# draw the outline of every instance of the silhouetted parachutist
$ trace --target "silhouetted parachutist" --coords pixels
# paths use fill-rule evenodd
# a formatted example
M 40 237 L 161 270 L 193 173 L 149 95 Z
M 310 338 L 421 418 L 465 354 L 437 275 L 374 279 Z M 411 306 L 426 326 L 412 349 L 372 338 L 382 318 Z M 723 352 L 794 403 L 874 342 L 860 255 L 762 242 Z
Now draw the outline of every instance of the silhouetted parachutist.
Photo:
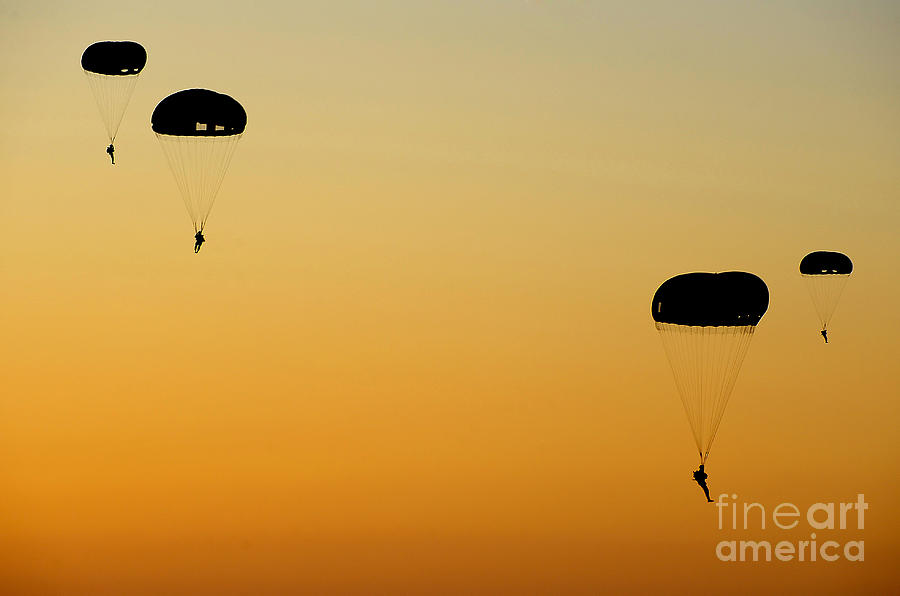
M 710 498 L 709 489 L 706 483 L 706 480 L 708 477 L 704 470 L 704 466 L 705 465 L 701 464 L 698 470 L 693 472 L 693 478 L 700 486 L 703 490 L 706 496 L 708 502 L 714 502 Z
M 823 337 L 826 344 L 828 343 L 827 332 L 827 330 L 826 329 L 822 329 L 820 332 Z
M 111 143 L 106 149 L 106 151 L 109 155 L 111 159 L 111 162 L 114 166 L 114 154 L 115 148 L 114 150 L 114 145 Z
M 194 249 L 195 253 L 198 253 L 200 249 L 202 244 L 204 243 L 205 239 L 202 233 L 202 229 L 195 234 L 195 245 Z

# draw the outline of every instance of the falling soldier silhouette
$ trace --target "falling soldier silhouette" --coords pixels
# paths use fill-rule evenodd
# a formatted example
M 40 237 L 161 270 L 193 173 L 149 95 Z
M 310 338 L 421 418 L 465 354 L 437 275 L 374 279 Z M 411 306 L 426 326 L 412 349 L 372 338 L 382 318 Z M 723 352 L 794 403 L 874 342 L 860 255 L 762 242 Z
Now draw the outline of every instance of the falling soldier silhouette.
M 826 344 L 828 343 L 827 333 L 827 329 L 822 329 L 820 332 L 824 339 Z
M 194 249 L 195 253 L 198 253 L 201 247 L 205 240 L 201 230 L 195 234 L 195 245 Z
M 109 155 L 111 159 L 111 162 L 114 166 L 114 154 L 115 148 L 114 150 L 114 145 L 111 143 L 106 149 L 106 151 Z
M 709 489 L 706 483 L 706 480 L 708 477 L 704 470 L 704 466 L 705 465 L 701 464 L 698 470 L 693 472 L 693 478 L 703 490 L 706 496 L 708 502 L 714 502 L 710 498 Z

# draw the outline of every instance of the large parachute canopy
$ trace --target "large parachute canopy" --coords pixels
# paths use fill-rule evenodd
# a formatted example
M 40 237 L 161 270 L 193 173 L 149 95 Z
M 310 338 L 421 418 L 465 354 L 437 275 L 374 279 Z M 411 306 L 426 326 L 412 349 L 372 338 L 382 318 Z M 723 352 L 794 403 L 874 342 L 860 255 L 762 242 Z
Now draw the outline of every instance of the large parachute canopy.
M 705 463 L 755 328 L 768 308 L 769 294 L 766 284 L 757 276 L 743 272 L 691 273 L 675 276 L 662 284 L 653 297 L 651 311 L 674 375 L 676 385 L 694 436 L 701 463 Z
M 849 257 L 839 252 L 821 251 L 816 251 L 806 255 L 801 261 L 799 268 L 801 274 L 806 281 L 809 292 L 824 332 L 833 314 L 841 295 L 853 269 L 853 264 Z
M 82 54 L 81 65 L 86 75 L 106 129 L 110 143 L 114 142 L 118 130 L 138 77 L 146 64 L 147 58 L 146 50 L 138 43 L 133 41 L 100 41 L 89 46 Z
M 230 96 L 205 89 L 186 89 L 165 97 L 156 107 L 151 117 L 151 126 L 159 140 L 182 196 L 196 231 L 203 230 L 237 143 L 245 129 L 247 118 L 244 108 Z

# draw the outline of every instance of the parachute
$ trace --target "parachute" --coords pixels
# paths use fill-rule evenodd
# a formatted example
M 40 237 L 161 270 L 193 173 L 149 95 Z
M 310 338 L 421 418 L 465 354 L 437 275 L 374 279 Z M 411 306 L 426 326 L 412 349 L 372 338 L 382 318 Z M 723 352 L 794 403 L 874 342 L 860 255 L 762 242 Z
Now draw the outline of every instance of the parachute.
M 247 117 L 243 107 L 230 96 L 205 89 L 187 89 L 175 93 L 163 99 L 154 109 L 151 119 L 152 130 L 156 133 L 180 191 L 196 232 L 203 230 L 238 141 L 245 129 Z
M 821 323 L 823 336 L 827 338 L 825 332 L 853 268 L 850 258 L 840 252 L 817 251 L 808 254 L 801 260 L 799 268 L 802 276 L 805 280 L 817 314 Z
M 140 44 L 132 41 L 101 41 L 90 45 L 82 54 L 81 65 L 86 75 L 98 107 L 111 145 L 115 139 L 126 108 L 138 78 L 147 61 L 147 53 Z
M 659 287 L 652 300 L 652 316 L 662 341 L 699 452 L 701 464 L 705 463 L 757 324 L 768 308 L 769 294 L 766 284 L 757 276 L 743 272 L 689 273 L 672 277 Z

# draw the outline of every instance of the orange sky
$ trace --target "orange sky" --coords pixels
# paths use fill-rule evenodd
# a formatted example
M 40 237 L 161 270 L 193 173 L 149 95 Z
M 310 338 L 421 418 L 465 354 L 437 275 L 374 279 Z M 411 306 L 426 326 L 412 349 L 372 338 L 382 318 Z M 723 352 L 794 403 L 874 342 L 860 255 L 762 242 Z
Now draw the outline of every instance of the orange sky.
M 455 2 L 87 2 L 5 2 L 0 5 L 0 195 L 0 324 L 3 330 L 0 405 L 0 585 L 9 594 L 557 594 L 738 592 L 885 593 L 898 590 L 900 411 L 897 162 L 900 157 L 899 10 L 888 3 L 801 2 L 786 6 L 749 3 Z M 756 333 L 709 460 L 711 490 L 766 504 L 852 501 L 863 492 L 870 507 L 864 532 L 835 532 L 839 540 L 866 540 L 865 562 L 723 563 L 715 558 L 715 544 L 735 534 L 716 529 L 716 512 L 689 478 L 696 452 L 648 306 L 657 285 L 678 272 L 732 270 L 753 271 L 768 283 L 772 302 Z M 191 224 L 148 120 L 158 100 L 185 87 L 209 87 L 241 101 L 249 121 L 208 223 L 206 246 L 194 256 Z M 115 168 L 107 162 L 105 133 L 78 61 L 85 46 L 102 39 L 135 39 L 150 55 L 118 134 Z M 845 251 L 856 265 L 823 344 L 797 264 L 807 251 Z M 747 539 L 808 540 L 809 530 L 749 532 Z

